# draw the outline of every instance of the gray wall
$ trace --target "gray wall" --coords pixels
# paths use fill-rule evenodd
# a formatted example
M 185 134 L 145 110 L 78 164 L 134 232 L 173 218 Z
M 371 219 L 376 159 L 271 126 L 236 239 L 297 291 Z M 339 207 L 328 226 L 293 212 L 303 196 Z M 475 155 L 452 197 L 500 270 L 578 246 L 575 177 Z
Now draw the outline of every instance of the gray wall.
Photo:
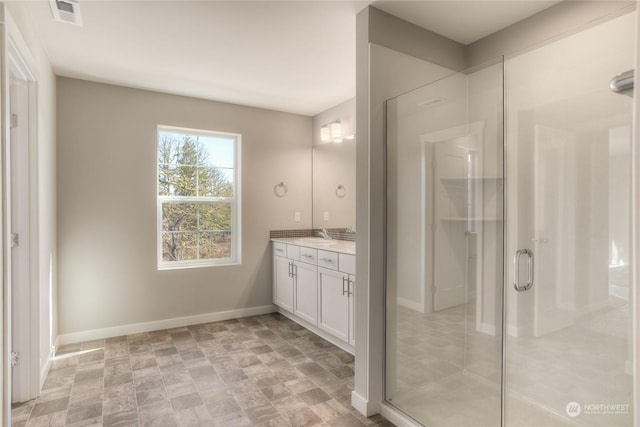
M 311 226 L 311 153 L 312 121 L 310 117 L 152 92 L 59 77 L 57 81 L 58 141 L 59 335 L 104 328 L 269 305 L 272 297 L 269 229 L 306 228 Z M 156 128 L 158 124 L 237 133 L 242 134 L 242 265 L 157 271 L 156 252 Z M 272 187 L 282 180 L 290 186 L 287 195 L 281 199 L 274 196 Z M 301 211 L 301 222 L 294 222 L 294 211 Z

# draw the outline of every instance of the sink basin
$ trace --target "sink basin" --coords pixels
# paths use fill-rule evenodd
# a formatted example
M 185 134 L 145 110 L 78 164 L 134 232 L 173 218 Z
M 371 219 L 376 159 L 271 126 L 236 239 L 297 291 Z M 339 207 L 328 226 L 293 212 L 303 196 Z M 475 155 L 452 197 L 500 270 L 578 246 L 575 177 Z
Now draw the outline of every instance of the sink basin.
M 333 240 L 327 240 L 317 237 L 307 237 L 309 238 L 304 238 L 296 239 L 296 243 L 304 244 L 323 245 L 331 245 L 335 243 L 337 241 Z

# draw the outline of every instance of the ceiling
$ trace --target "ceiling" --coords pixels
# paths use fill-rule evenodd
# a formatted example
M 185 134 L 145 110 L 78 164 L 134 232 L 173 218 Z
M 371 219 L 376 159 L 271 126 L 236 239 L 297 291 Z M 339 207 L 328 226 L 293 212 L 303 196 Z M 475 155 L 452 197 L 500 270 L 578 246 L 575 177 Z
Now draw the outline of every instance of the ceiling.
M 355 96 L 355 15 L 371 1 L 111 1 L 79 0 L 83 27 L 54 22 L 48 0 L 37 0 L 23 3 L 57 75 L 259 107 L 307 115 L 314 115 Z M 386 1 L 374 3 L 381 9 L 465 44 L 474 41 L 558 2 L 508 0 L 501 1 Z
M 501 0 L 497 1 L 485 0 L 422 1 L 394 1 L 384 0 L 375 2 L 375 7 L 396 16 L 449 38 L 462 44 L 467 45 L 528 17 L 560 2 L 556 0 Z

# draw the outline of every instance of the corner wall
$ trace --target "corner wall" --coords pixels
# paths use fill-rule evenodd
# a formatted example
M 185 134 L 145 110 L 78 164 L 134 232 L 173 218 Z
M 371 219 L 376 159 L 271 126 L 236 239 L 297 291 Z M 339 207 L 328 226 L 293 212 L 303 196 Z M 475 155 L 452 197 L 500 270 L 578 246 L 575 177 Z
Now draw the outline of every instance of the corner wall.
M 272 311 L 272 268 L 269 241 L 269 229 L 311 228 L 311 118 L 303 116 L 59 77 L 57 81 L 58 138 L 59 330 L 61 343 L 160 328 L 182 323 L 199 322 L 230 316 L 255 314 Z M 165 270 L 157 270 L 156 229 L 156 184 L 157 128 L 158 124 L 242 134 L 242 265 Z M 274 184 L 284 180 L 290 187 L 286 197 L 278 198 L 273 194 Z M 294 223 L 294 211 L 301 211 L 302 221 Z
M 384 399 L 384 323 L 385 301 L 384 291 L 385 275 L 385 197 L 386 193 L 385 170 L 385 122 L 384 101 L 410 90 L 436 80 L 465 67 L 464 46 L 369 6 L 357 15 L 356 28 L 356 90 L 357 156 L 356 180 L 358 191 L 356 203 L 357 255 L 356 275 L 358 284 L 355 305 L 356 340 L 355 381 L 351 404 L 363 414 L 370 415 L 380 412 L 381 403 Z M 432 63 L 425 61 L 423 57 L 434 51 L 439 53 Z

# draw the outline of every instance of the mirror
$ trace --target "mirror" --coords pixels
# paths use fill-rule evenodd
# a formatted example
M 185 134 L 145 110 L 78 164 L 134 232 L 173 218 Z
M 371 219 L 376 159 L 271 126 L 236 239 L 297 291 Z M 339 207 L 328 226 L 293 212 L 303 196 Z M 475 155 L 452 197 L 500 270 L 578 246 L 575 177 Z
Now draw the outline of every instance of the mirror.
M 340 143 L 331 142 L 313 146 L 313 228 L 355 228 L 356 214 L 356 139 L 349 140 L 345 139 Z
M 355 128 L 356 106 L 355 97 L 316 115 L 313 119 L 313 155 L 312 159 L 313 177 L 313 214 L 312 221 L 314 229 L 355 229 L 356 221 L 356 151 Z M 335 124 L 340 124 L 334 129 Z

